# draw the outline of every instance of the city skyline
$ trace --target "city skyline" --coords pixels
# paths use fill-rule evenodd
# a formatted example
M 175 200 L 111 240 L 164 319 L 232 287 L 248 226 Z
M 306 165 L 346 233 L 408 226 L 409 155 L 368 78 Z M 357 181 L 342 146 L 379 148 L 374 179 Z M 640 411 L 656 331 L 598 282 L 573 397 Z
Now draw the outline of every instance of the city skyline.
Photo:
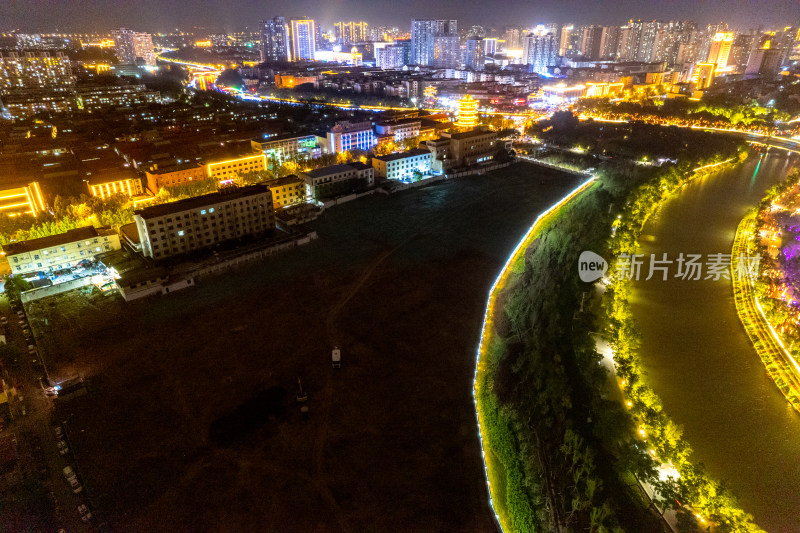
M 233 32 L 245 29 L 256 31 L 260 20 L 276 16 L 293 17 L 307 16 L 319 21 L 327 30 L 338 20 L 364 20 L 371 25 L 409 27 L 412 18 L 457 18 L 462 28 L 477 24 L 498 29 L 511 25 L 534 26 L 538 23 L 610 24 L 621 25 L 630 19 L 655 20 L 693 20 L 699 23 L 726 22 L 733 28 L 746 29 L 796 23 L 800 17 L 791 2 L 779 0 L 759 2 L 736 2 L 734 6 L 719 0 L 698 5 L 688 0 L 679 0 L 666 5 L 636 0 L 620 8 L 617 3 L 580 1 L 562 3 L 551 0 L 529 4 L 521 0 L 511 0 L 503 3 L 508 9 L 482 13 L 483 5 L 476 2 L 440 2 L 435 5 L 415 0 L 403 3 L 384 5 L 373 4 L 361 5 L 354 0 L 341 0 L 322 5 L 306 0 L 291 2 L 275 2 L 268 6 L 254 0 L 238 0 L 224 4 L 207 0 L 188 0 L 184 2 L 160 0 L 161 9 L 153 7 L 154 2 L 135 0 L 125 3 L 102 0 L 77 0 L 67 5 L 49 0 L 34 0 L 27 2 L 11 1 L 0 6 L 1 32 L 14 30 L 44 32 L 65 31 L 69 32 L 104 31 L 119 27 L 131 27 L 137 31 L 164 32 L 176 29 L 185 30 L 198 26 L 213 31 Z

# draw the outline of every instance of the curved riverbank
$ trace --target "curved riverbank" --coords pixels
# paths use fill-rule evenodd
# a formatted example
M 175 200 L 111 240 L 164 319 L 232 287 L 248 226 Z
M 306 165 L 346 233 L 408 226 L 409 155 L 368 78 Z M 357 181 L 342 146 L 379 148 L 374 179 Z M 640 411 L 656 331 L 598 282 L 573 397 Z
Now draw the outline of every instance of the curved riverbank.
M 771 531 L 800 529 L 796 511 L 800 506 L 800 496 L 792 485 L 800 473 L 800 446 L 796 443 L 800 430 L 800 419 L 765 373 L 737 316 L 728 279 L 690 281 L 672 278 L 665 281 L 660 279 L 634 282 L 630 298 L 632 311 L 641 332 L 640 358 L 649 383 L 674 422 L 683 428 L 683 438 L 693 446 L 693 461 L 704 464 L 713 479 L 722 480 L 761 527 Z M 673 259 L 681 253 L 730 253 L 735 228 L 746 212 L 759 202 L 768 188 L 784 179 L 795 160 L 773 151 L 760 160 L 754 156 L 739 167 L 687 185 L 680 193 L 665 203 L 643 229 L 640 252 L 646 255 L 667 253 Z
M 547 210 L 539 215 L 510 255 L 490 289 L 479 342 L 473 386 L 473 395 L 478 422 L 478 428 L 491 505 L 500 528 L 505 531 L 515 531 L 507 510 L 508 505 L 506 483 L 512 484 L 512 491 L 519 480 L 512 475 L 511 480 L 506 477 L 514 471 L 508 464 L 517 460 L 512 449 L 502 445 L 513 438 L 504 432 L 494 417 L 500 416 L 497 406 L 491 394 L 487 394 L 491 376 L 496 369 L 492 367 L 492 363 L 496 364 L 498 358 L 491 358 L 490 353 L 497 348 L 498 339 L 494 332 L 493 317 L 498 296 L 510 283 L 511 279 L 520 275 L 519 265 L 527 248 L 537 236 L 541 229 L 559 209 L 582 192 L 588 189 L 595 180 L 593 177 L 584 182 Z M 488 432 L 489 438 L 483 438 Z
M 742 259 L 755 256 L 757 252 L 753 245 L 753 236 L 756 226 L 756 212 L 747 214 L 738 227 L 734 240 L 731 257 L 732 263 L 732 284 L 736 309 L 743 326 L 767 372 L 781 392 L 794 409 L 800 411 L 800 371 L 795 360 L 786 350 L 783 343 L 763 312 L 754 288 L 753 277 L 739 274 L 750 274 Z

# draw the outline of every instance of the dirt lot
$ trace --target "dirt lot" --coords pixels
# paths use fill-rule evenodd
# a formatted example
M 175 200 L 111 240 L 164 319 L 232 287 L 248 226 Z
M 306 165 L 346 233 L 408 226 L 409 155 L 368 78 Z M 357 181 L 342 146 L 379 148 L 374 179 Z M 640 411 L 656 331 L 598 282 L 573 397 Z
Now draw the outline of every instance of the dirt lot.
M 578 183 L 578 178 L 521 164 L 484 176 L 472 177 L 388 196 L 377 195 L 328 210 L 316 225 L 320 239 L 311 245 L 220 276 L 198 280 L 198 287 L 176 294 L 125 305 L 120 298 L 72 294 L 36 302 L 34 311 L 52 375 L 83 374 L 88 378 L 91 393 L 60 406 L 59 417 L 65 419 L 89 495 L 112 530 L 187 531 L 492 530 L 471 393 L 476 348 L 488 289 L 503 261 L 537 214 Z M 298 375 L 308 392 L 309 420 L 303 420 L 294 397 Z M 330 369 L 330 346 L 342 347 L 342 369 Z

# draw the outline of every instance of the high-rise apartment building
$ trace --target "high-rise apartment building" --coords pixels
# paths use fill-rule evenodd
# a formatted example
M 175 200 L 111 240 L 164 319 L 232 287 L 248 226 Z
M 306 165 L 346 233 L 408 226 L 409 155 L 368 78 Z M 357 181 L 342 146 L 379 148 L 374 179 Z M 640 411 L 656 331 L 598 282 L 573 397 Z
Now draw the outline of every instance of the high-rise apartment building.
M 156 60 L 155 53 L 151 34 L 131 31 L 125 27 L 112 31 L 115 53 L 123 64 L 136 64 L 137 60 L 142 62 L 146 65 L 156 65 Z
M 334 25 L 334 34 L 338 43 L 344 45 L 355 43 L 364 42 L 368 40 L 368 26 L 366 22 L 336 22 Z
M 635 61 L 637 54 L 641 32 L 641 25 L 630 21 L 627 25 L 620 28 L 617 50 L 617 56 L 620 61 Z
M 745 75 L 757 75 L 764 79 L 771 80 L 777 76 L 783 62 L 785 50 L 772 48 L 769 40 L 764 46 L 751 51 L 745 71 Z
M 281 62 L 289 60 L 289 31 L 284 17 L 274 17 L 273 19 L 261 21 L 261 48 L 260 50 L 262 62 Z
M 522 59 L 524 64 L 529 65 L 529 71 L 541 74 L 548 74 L 547 67 L 555 64 L 558 49 L 558 45 L 554 35 L 546 30 L 537 28 L 535 31 L 528 34 L 523 38 L 523 50 Z
M 575 30 L 574 26 L 570 24 L 566 25 L 566 24 L 561 26 L 559 31 L 558 38 L 558 56 L 566 56 L 569 49 L 570 51 L 570 36 Z
M 310 61 L 314 60 L 316 48 L 316 28 L 314 20 L 306 18 L 290 19 L 289 32 L 290 54 L 290 61 Z
M 75 83 L 68 57 L 61 52 L 13 52 L 0 53 L 0 91 L 19 89 L 71 89 Z
M 484 39 L 468 39 L 466 43 L 465 58 L 464 62 L 466 67 L 467 68 L 479 71 L 484 70 L 485 64 L 485 55 L 486 45 Z
M 394 44 L 379 48 L 376 52 L 376 67 L 386 70 L 403 68 L 404 64 L 404 46 L 401 44 Z
M 521 48 L 522 44 L 521 38 L 523 34 L 523 32 L 520 28 L 516 27 L 509 27 L 505 29 L 504 35 L 505 43 L 505 48 L 508 49 L 517 50 Z
M 734 34 L 731 32 L 718 32 L 713 36 L 707 59 L 707 63 L 715 63 L 717 70 L 724 69 L 727 65 L 734 38 Z
M 423 66 L 433 66 L 441 68 L 458 68 L 460 61 L 460 44 L 456 20 L 413 19 L 412 27 L 413 63 Z
M 653 54 L 656 38 L 657 35 L 660 29 L 661 23 L 657 21 L 644 22 L 638 21 L 633 24 L 637 24 L 640 28 L 640 36 L 636 56 L 636 61 L 646 62 L 650 62 L 654 61 Z
M 498 39 L 494 38 L 485 38 L 484 41 L 485 45 L 484 48 L 484 52 L 485 56 L 493 56 L 498 52 L 497 43 Z

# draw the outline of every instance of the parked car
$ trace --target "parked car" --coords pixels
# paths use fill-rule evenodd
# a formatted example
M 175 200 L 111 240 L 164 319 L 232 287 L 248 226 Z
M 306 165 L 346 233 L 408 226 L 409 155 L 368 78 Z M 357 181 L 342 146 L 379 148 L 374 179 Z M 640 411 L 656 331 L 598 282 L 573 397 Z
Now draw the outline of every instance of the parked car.
M 77 509 L 83 522 L 89 522 L 93 517 L 91 512 L 85 504 L 82 504 L 77 507 Z
M 63 440 L 59 440 L 57 444 L 59 449 L 59 453 L 62 455 L 66 455 L 69 451 L 67 443 Z
M 55 433 L 57 439 L 61 440 L 63 437 L 63 431 L 60 425 L 54 425 L 53 427 L 54 435 Z
M 0 324 L 4 325 L 4 326 L 8 324 L 8 318 L 5 316 L 0 316 Z
M 79 493 L 82 491 L 82 487 L 78 481 L 76 476 L 70 466 L 66 466 L 63 470 L 65 477 L 70 485 L 72 489 L 73 493 Z

